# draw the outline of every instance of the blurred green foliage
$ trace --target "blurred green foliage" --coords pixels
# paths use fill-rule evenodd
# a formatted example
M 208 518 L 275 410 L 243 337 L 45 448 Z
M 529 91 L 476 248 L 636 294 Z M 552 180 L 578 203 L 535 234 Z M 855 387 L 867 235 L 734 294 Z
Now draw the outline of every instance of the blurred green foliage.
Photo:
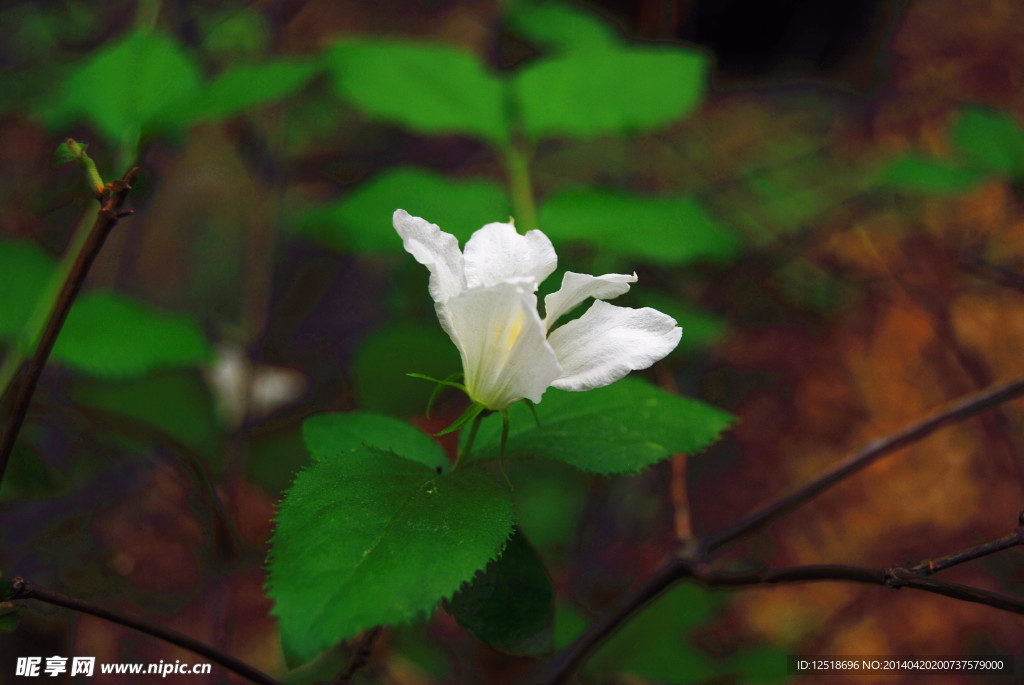
M 712 204 L 700 183 L 679 182 L 670 170 L 643 192 L 613 176 L 578 178 L 549 171 L 548 183 L 516 184 L 519 159 L 529 177 L 541 153 L 594 162 L 593 150 L 676 127 L 699 108 L 706 94 L 710 59 L 695 49 L 626 41 L 609 22 L 574 5 L 549 2 L 510 2 L 501 21 L 536 51 L 519 64 L 499 66 L 455 45 L 394 37 L 336 38 L 300 57 L 274 55 L 274 25 L 258 10 L 200 8 L 190 38 L 140 24 L 79 55 L 54 52 L 76 35 L 97 35 L 98 12 L 85 3 L 67 2 L 58 14 L 23 5 L 0 13 L 14 27 L 9 48 L 41 63 L 0 98 L 6 111 L 41 73 L 52 86 L 26 100 L 33 116 L 55 135 L 84 124 L 97 135 L 93 148 L 134 163 L 154 141 L 175 150 L 196 126 L 242 119 L 245 134 L 266 137 L 264 154 L 285 169 L 305 155 L 334 155 L 378 124 L 472 148 L 474 162 L 456 175 L 424 153 L 366 164 L 371 171 L 324 200 L 323 193 L 290 193 L 274 223 L 324 248 L 366 259 L 402 250 L 389 218 L 401 206 L 465 240 L 481 225 L 532 211 L 565 258 L 651 269 L 650 288 L 637 289 L 636 300 L 674 315 L 686 331 L 677 354 L 693 354 L 721 339 L 730 329 L 723 319 L 682 302 L 673 276 L 694 267 L 716 268 L 741 258 L 751 236 L 793 233 L 840 201 L 806 180 L 827 176 L 814 164 L 743 170 L 747 202 Z M 430 304 L 420 278 L 414 307 L 403 307 L 411 280 L 393 279 L 385 292 L 366 294 L 384 311 L 385 327 L 360 334 L 346 369 L 351 398 L 329 398 L 333 408 L 346 401 L 360 410 L 307 417 L 283 419 L 286 428 L 253 438 L 246 466 L 250 480 L 273 493 L 288 489 L 278 513 L 269 585 L 290 665 L 308 662 L 333 645 L 379 623 L 405 624 L 428 615 L 442 597 L 463 626 L 498 649 L 517 654 L 544 654 L 552 648 L 552 585 L 539 554 L 570 548 L 584 518 L 591 474 L 636 473 L 678 453 L 696 454 L 718 439 L 734 419 L 721 410 L 632 379 L 589 393 L 548 392 L 538 410 L 539 426 L 524 406 L 513 407 L 507 457 L 516 488 L 510 493 L 499 464 L 500 418 L 486 418 L 476 439 L 476 458 L 452 473 L 447 453 L 424 433 L 398 418 L 421 413 L 434 388 L 405 374 L 412 371 L 443 379 L 459 367 L 458 353 L 436 323 L 420 323 Z M 214 361 L 212 348 L 196 318 L 169 313 L 115 292 L 87 290 L 73 308 L 52 358 L 77 373 L 69 397 L 87 411 L 138 424 L 220 467 L 229 429 L 214 411 L 215 397 L 196 371 Z M 686 637 L 722 609 L 716 595 L 680 586 L 611 641 L 592 663 L 591 671 L 635 674 L 662 682 L 687 682 L 737 673 L 750 682 L 761 676 L 756 656 L 738 656 L 731 670 L 713 662 Z M 956 163 L 912 158 L 889 168 L 886 184 L 951 192 L 990 174 L 1021 176 L 1021 133 L 1012 120 L 980 111 L 966 113 L 951 137 L 962 158 Z M 50 285 L 56 262 L 26 241 L 0 242 L 0 341 L 14 345 Z M 47 491 L 61 476 L 34 448 L 17 453 L 11 479 L 20 496 Z M 834 300 L 814 274 L 787 273 L 788 292 L 826 310 Z M 441 678 L 446 667 L 406 630 L 394 642 Z M 201 234 L 206 260 L 222 263 L 219 232 Z M 275 128 L 262 109 L 280 107 L 289 125 Z M 555 647 L 565 644 L 567 613 L 556 628 Z M 203 322 L 222 336 L 235 322 Z M 521 527 L 495 561 L 515 522 Z M 391 261 L 371 262 L 391 275 Z
M 211 358 L 212 352 L 204 334 L 190 317 L 163 313 L 134 300 L 114 293 L 92 291 L 81 294 L 72 308 L 52 353 L 52 359 L 89 375 L 110 378 L 140 377 L 154 370 L 195 366 L 206 362 Z M 0 296 L 4 297 L 5 306 L 0 313 L 0 340 L 15 341 L 25 328 L 35 308 L 36 298 L 48 287 L 57 263 L 38 248 L 24 243 L 3 240 L 0 244 Z
M 903 192 L 951 196 L 966 192 L 988 179 L 997 178 L 1018 182 L 1024 179 L 1024 126 L 1008 113 L 982 107 L 965 107 L 952 121 L 948 135 L 951 154 L 947 159 L 916 154 L 909 154 L 897 157 L 881 168 L 879 175 L 882 185 Z

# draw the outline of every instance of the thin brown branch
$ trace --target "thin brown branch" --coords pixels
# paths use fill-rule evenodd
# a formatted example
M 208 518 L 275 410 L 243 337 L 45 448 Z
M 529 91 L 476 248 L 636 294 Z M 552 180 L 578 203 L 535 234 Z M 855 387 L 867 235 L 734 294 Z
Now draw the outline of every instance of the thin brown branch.
M 849 582 L 876 585 L 893 589 L 910 588 L 993 607 L 1001 610 L 1024 615 L 1024 599 L 932 578 L 928 574 L 968 561 L 980 558 L 1024 543 L 1024 531 L 1018 527 L 1014 533 L 960 552 L 933 560 L 887 569 L 866 568 L 844 565 L 811 565 L 778 569 L 763 569 L 751 572 L 710 571 L 705 564 L 678 558 L 671 559 L 640 585 L 623 597 L 593 623 L 576 641 L 550 661 L 546 675 L 538 681 L 548 685 L 565 684 L 599 645 L 635 614 L 678 581 L 688 578 L 706 586 L 726 589 L 766 585 L 814 582 Z
M 356 673 L 371 661 L 374 647 L 382 632 L 382 627 L 378 626 L 364 633 L 357 644 L 345 669 L 334 682 L 334 685 L 350 685 Z
M 1012 547 L 1024 545 L 1024 527 L 1018 527 L 1011 533 L 1001 538 L 955 553 L 934 559 L 922 561 L 907 567 L 897 567 L 894 571 L 901 569 L 923 576 L 928 576 L 962 563 L 993 554 Z
M 23 578 L 17 577 L 12 580 L 8 600 L 33 600 L 83 613 L 130 628 L 190 651 L 229 670 L 250 682 L 260 685 L 282 685 L 279 681 L 230 655 L 178 632 L 155 624 L 78 600 L 35 585 Z
M 705 539 L 705 552 L 710 554 L 740 539 L 748 536 L 772 522 L 790 513 L 836 483 L 885 456 L 922 439 L 944 426 L 960 422 L 974 415 L 1020 396 L 1024 393 L 1024 377 L 1019 377 L 1010 381 L 992 386 L 984 390 L 960 399 L 888 436 L 871 441 L 855 452 L 825 471 L 809 483 L 795 489 L 762 507 L 727 529 Z
M 10 457 L 44 367 L 73 303 L 83 284 L 90 268 L 108 236 L 119 220 L 128 214 L 121 209 L 140 169 L 134 167 L 121 179 L 110 184 L 104 195 L 100 197 L 101 206 L 94 224 L 81 251 L 72 266 L 62 286 L 53 310 L 27 366 L 26 374 L 15 399 L 13 409 L 0 443 L 0 484 L 3 479 Z

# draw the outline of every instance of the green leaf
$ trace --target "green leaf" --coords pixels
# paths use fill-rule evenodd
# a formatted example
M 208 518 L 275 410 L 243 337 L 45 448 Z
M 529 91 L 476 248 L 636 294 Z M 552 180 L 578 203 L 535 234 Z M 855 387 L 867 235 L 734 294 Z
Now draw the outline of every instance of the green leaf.
M 894 159 L 882 168 L 878 175 L 881 184 L 885 187 L 904 192 L 945 195 L 956 195 L 969 191 L 985 180 L 987 174 L 950 161 L 913 155 L 905 155 Z
M 173 121 L 173 114 L 181 104 L 192 97 L 199 87 L 200 79 L 198 66 L 173 38 L 159 32 L 138 30 L 105 47 L 73 72 L 57 91 L 62 96 L 44 115 L 47 125 L 59 129 L 83 119 L 92 123 L 113 143 L 135 144 L 140 135 L 167 127 L 181 126 L 181 122 Z
M 513 80 L 525 133 L 533 139 L 555 136 L 586 138 L 609 134 L 624 135 L 659 128 L 683 118 L 697 107 L 704 95 L 708 59 L 698 52 L 666 47 L 635 47 L 613 49 L 576 51 L 532 63 L 517 74 Z
M 709 214 L 695 199 L 687 197 L 648 197 L 596 190 L 578 190 L 560 193 L 546 200 L 540 210 L 539 225 L 554 242 L 582 242 L 626 256 L 657 263 L 679 265 L 704 260 L 723 263 L 731 258 L 740 250 L 740 243 L 735 234 Z
M 111 382 L 82 379 L 73 386 L 70 396 L 79 404 L 130 417 L 157 429 L 206 457 L 211 458 L 218 454 L 220 432 L 211 395 L 199 374 L 193 371 L 177 371 L 149 375 L 142 379 L 119 382 Z
M 382 251 L 398 252 L 402 250 L 402 242 L 392 227 L 392 214 L 398 207 L 438 225 L 464 242 L 475 231 L 486 223 L 506 220 L 511 212 L 508 198 L 502 186 L 490 180 L 482 179 L 454 181 L 443 175 L 417 168 L 399 168 L 386 171 L 363 184 L 337 203 L 309 210 L 298 218 L 299 231 L 328 247 L 344 251 Z
M 510 407 L 511 428 L 504 458 L 541 458 L 562 461 L 585 471 L 607 474 L 638 472 L 676 453 L 696 454 L 715 442 L 735 419 L 730 414 L 702 402 L 666 392 L 636 378 L 626 378 L 609 386 L 579 393 L 548 389 L 537 409 L 540 425 L 536 424 L 528 409 L 520 403 Z M 498 459 L 501 427 L 499 418 L 492 416 L 483 420 L 477 437 L 473 460 Z
M 8 633 L 16 630 L 20 622 L 20 607 L 11 603 L 0 603 L 0 632 L 4 632 Z
M 479 638 L 501 651 L 512 654 L 535 655 L 550 653 L 553 648 L 552 637 L 554 618 L 554 592 L 542 560 L 521 532 L 516 529 L 501 556 L 487 566 L 483 573 L 474 578 L 471 584 L 458 592 L 448 604 L 449 610 L 461 625 Z
M 369 335 L 357 350 L 351 366 L 356 399 L 359 406 L 368 410 L 401 416 L 423 414 L 434 388 L 431 383 L 407 376 L 406 371 L 414 371 L 437 378 L 445 378 L 462 368 L 458 350 L 437 324 L 429 326 L 412 326 L 402 325 L 386 328 Z
M 477 468 L 462 468 L 445 475 L 412 460 L 371 447 L 318 461 L 300 473 L 280 504 L 269 564 L 269 594 L 275 601 L 274 614 L 278 617 L 286 656 L 295 664 L 310 660 L 326 648 L 377 625 L 407 623 L 429 614 L 441 600 L 448 598 L 499 553 L 511 531 L 513 511 L 510 493 L 501 480 Z
M 249 7 L 228 9 L 207 19 L 207 32 L 202 41 L 202 46 L 205 52 L 218 59 L 229 60 L 245 56 L 257 57 L 266 53 L 270 44 L 272 29 L 267 18 L 260 12 Z
M 204 87 L 195 100 L 182 108 L 181 118 L 190 122 L 222 120 L 252 107 L 278 101 L 305 85 L 314 75 L 317 67 L 313 63 L 301 60 L 282 60 L 259 65 L 243 65 L 229 68 Z
M 157 369 L 195 366 L 210 360 L 211 350 L 206 339 L 196 324 L 188 317 L 161 313 L 136 301 L 113 293 L 91 292 L 80 296 L 75 302 L 53 350 L 52 358 L 84 373 L 105 378 L 123 378 L 138 377 Z
M 507 16 L 508 25 L 518 33 L 544 47 L 576 50 L 600 49 L 619 44 L 618 38 L 612 27 L 593 13 L 565 3 L 520 1 L 514 3 Z
M 366 412 L 349 412 L 316 415 L 305 420 L 302 429 L 304 442 L 314 460 L 323 460 L 368 447 L 391 452 L 425 465 L 432 469 L 446 471 L 450 462 L 441 446 L 424 433 L 410 424 L 392 417 Z
M 616 672 L 632 674 L 661 683 L 676 685 L 709 681 L 718 674 L 717 665 L 691 644 L 688 637 L 694 628 L 714 617 L 720 611 L 721 601 L 714 594 L 693 584 L 678 584 L 629 622 L 595 653 L 586 667 L 591 672 Z
M 78 142 L 68 138 L 55 149 L 52 160 L 54 166 L 58 166 L 73 161 L 77 161 L 81 159 L 87 148 L 88 144 Z
M 0 339 L 11 340 L 18 336 L 32 314 L 36 302 L 46 288 L 56 267 L 56 261 L 43 250 L 29 243 L 17 241 L 0 240 L 0 303 Z
M 493 143 L 502 143 L 507 137 L 503 100 L 503 88 L 499 79 L 488 72 L 475 56 L 452 46 L 391 40 L 353 39 L 337 43 L 327 52 L 326 61 L 334 76 L 334 85 L 338 93 L 372 116 L 402 125 L 416 132 L 430 134 L 462 134 L 475 136 Z
M 952 141 L 972 167 L 980 171 L 994 173 L 1007 178 L 1020 179 L 1024 174 L 1024 131 L 1016 119 L 1009 113 L 977 107 L 971 107 L 962 112 L 952 131 Z

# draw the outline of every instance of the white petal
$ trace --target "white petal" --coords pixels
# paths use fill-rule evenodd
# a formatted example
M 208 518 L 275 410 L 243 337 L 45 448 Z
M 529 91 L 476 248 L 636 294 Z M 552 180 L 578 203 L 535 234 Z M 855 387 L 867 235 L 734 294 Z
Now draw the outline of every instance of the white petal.
M 551 333 L 549 340 L 563 369 L 563 375 L 551 384 L 556 388 L 575 391 L 587 390 L 607 385 L 623 377 L 631 371 L 646 368 L 664 357 L 676 347 L 682 334 L 674 319 L 652 308 L 634 309 L 614 306 L 603 301 L 596 301 L 583 316 L 563 325 Z
M 465 278 L 467 287 L 486 287 L 517 279 L 531 279 L 535 287 L 555 270 L 558 258 L 550 241 L 541 231 L 533 230 L 523 235 L 517 233 L 512 223 L 490 223 L 475 232 L 465 245 Z
M 557 319 L 590 297 L 602 300 L 610 299 L 623 294 L 629 290 L 630 284 L 637 281 L 637 275 L 610 274 L 595 276 L 567 271 L 564 275 L 560 289 L 544 298 L 546 317 L 544 321 L 546 329 L 550 330 Z
M 503 409 L 513 402 L 525 398 L 539 403 L 544 390 L 562 373 L 555 354 L 547 342 L 542 323 L 537 312 L 536 297 L 526 281 L 466 290 L 447 303 L 451 337 L 461 352 L 465 382 L 471 398 L 494 410 Z
M 411 216 L 404 210 L 399 209 L 394 212 L 393 223 L 395 229 L 403 240 L 403 246 L 418 262 L 426 266 L 430 272 L 429 291 L 435 302 L 444 303 L 465 289 L 464 260 L 456 237 L 440 230 L 438 226 L 418 217 Z

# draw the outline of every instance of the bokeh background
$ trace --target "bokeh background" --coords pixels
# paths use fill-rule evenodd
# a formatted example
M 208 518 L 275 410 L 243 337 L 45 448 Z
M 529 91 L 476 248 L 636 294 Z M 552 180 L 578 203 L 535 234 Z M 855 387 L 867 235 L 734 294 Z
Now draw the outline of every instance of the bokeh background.
M 77 168 L 51 165 L 52 152 L 66 135 L 85 142 L 107 180 L 138 163 L 144 174 L 130 201 L 137 213 L 119 226 L 99 258 L 41 385 L 0 494 L 0 569 L 72 595 L 154 620 L 204 640 L 296 685 L 334 678 L 350 653 L 344 644 L 297 672 L 285 669 L 263 571 L 275 502 L 307 460 L 299 431 L 303 418 L 324 411 L 369 410 L 400 416 L 436 432 L 462 411 L 457 397 L 446 397 L 430 420 L 422 415 L 431 386 L 403 375 L 409 370 L 444 377 L 459 361 L 433 316 L 424 269 L 404 254 L 389 222 L 399 205 L 461 236 L 522 209 L 510 194 L 505 156 L 483 133 L 425 123 L 420 97 L 371 74 L 362 81 L 336 42 L 388 38 L 391 46 L 426 42 L 456 46 L 507 79 L 545 59 L 607 48 L 668 50 L 689 65 L 677 72 L 628 71 L 603 82 L 592 74 L 618 63 L 598 56 L 561 85 L 597 82 L 610 96 L 635 81 L 639 115 L 555 130 L 530 147 L 529 169 L 541 227 L 554 239 L 562 268 L 591 273 L 638 271 L 632 305 L 653 305 L 677 316 L 686 333 L 679 349 L 645 376 L 661 386 L 709 401 L 738 415 L 740 423 L 716 447 L 627 478 L 601 479 L 554 465 L 512 466 L 522 529 L 545 558 L 559 595 L 555 642 L 561 646 L 609 601 L 650 573 L 688 530 L 712 533 L 870 439 L 893 431 L 936 406 L 1024 370 L 1024 127 L 1024 5 L 1014 0 L 884 0 L 841 3 L 737 0 L 540 3 L 283 0 L 259 2 L 7 2 L 0 9 L 0 233 L 0 333 L 8 355 L 92 201 Z M 1020 617 L 923 593 L 827 583 L 712 594 L 686 586 L 668 595 L 600 652 L 580 680 L 595 683 L 783 682 L 786 654 L 1020 655 L 1024 635 Z M 876 567 L 940 556 L 1010 532 L 1024 500 L 1024 415 L 1018 401 L 924 440 L 854 476 L 726 556 L 739 567 L 839 562 Z M 359 683 L 494 683 L 528 676 L 536 661 L 497 653 L 439 611 L 432 621 L 387 632 Z M 198 661 L 186 652 L 89 617 L 33 605 L 0 641 L 2 680 L 12 679 L 16 656 L 91 655 L 108 662 Z M 947 571 L 946 579 L 1024 595 L 1021 554 L 1011 551 Z M 419 86 L 460 110 L 473 84 L 417 58 Z M 907 675 L 884 682 L 937 682 Z M 374 62 L 385 72 L 397 51 Z M 212 682 L 237 682 L 217 668 Z

